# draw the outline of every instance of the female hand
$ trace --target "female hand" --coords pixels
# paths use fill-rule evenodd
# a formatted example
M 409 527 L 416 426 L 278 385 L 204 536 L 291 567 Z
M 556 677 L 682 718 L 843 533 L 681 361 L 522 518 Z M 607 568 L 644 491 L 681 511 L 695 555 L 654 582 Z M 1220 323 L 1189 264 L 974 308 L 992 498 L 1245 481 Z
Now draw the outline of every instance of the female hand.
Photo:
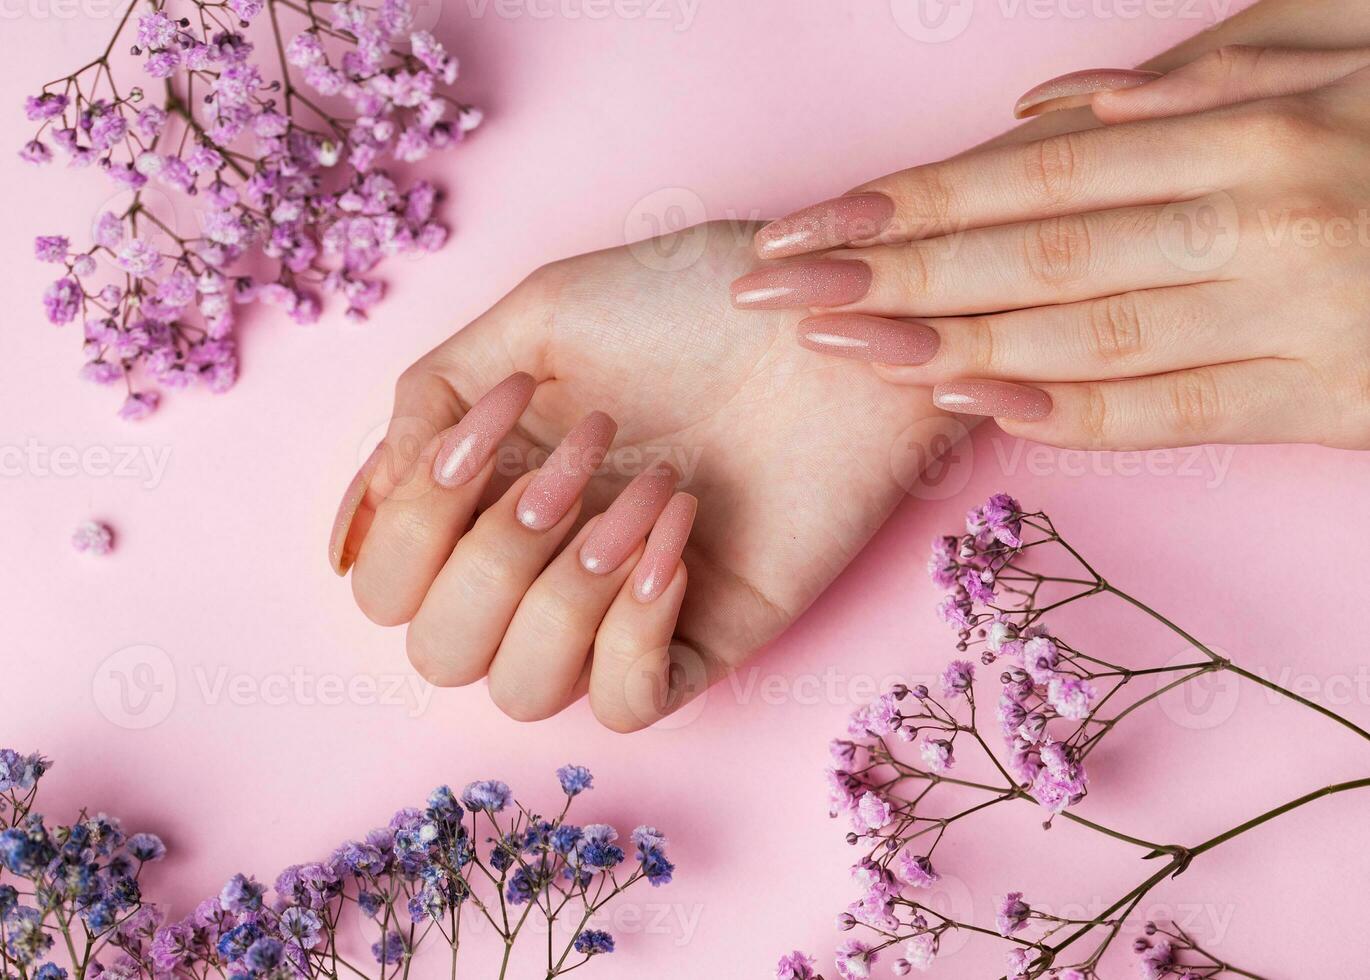
M 488 675 L 491 696 L 506 713 L 523 721 L 549 716 L 587 692 L 598 719 L 617 731 L 642 728 L 683 704 L 786 628 L 851 560 L 899 502 L 929 443 L 950 423 L 917 388 L 902 389 L 896 398 L 862 365 L 816 359 L 785 339 L 798 316 L 739 314 L 718 301 L 717 287 L 747 267 L 753 228 L 718 223 L 659 240 L 558 262 L 537 272 L 483 316 L 418 361 L 399 379 L 388 435 L 345 496 L 329 553 L 338 571 L 351 569 L 355 598 L 366 615 L 383 626 L 408 623 L 407 652 L 420 673 L 438 685 L 468 684 Z M 670 258 L 695 250 L 700 257 L 681 271 Z M 611 516 L 616 531 L 595 538 Z M 694 506 L 699 510 L 680 564 Z
M 879 375 L 900 384 L 935 385 L 935 402 L 948 410 L 995 417 L 1012 434 L 1075 449 L 1135 449 L 1209 442 L 1314 442 L 1343 447 L 1370 447 L 1370 49 L 1313 52 L 1227 46 L 1170 73 L 1087 71 L 1045 83 L 1019 101 L 1020 116 L 1087 103 L 1105 127 L 972 154 L 890 175 L 768 225 L 755 239 L 762 258 L 788 258 L 842 245 L 842 251 L 765 268 L 734 283 L 734 304 L 746 308 L 806 307 L 820 313 L 798 325 L 802 345 L 876 363 Z

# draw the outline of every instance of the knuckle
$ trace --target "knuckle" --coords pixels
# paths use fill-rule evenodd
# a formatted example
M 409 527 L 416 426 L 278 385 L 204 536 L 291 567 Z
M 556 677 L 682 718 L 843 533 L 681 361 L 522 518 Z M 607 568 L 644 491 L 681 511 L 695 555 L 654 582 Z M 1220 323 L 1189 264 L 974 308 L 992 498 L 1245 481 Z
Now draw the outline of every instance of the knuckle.
M 488 540 L 482 540 L 464 556 L 462 577 L 468 596 L 474 600 L 506 595 L 515 590 L 520 590 L 522 583 L 519 570 L 509 554 Z
M 940 167 L 933 165 L 910 170 L 902 195 L 903 212 L 909 215 L 910 228 L 902 229 L 914 238 L 937 234 L 944 234 L 956 227 L 956 207 L 954 194 Z
M 1235 44 L 1225 44 L 1202 56 L 1196 63 L 1196 68 L 1206 79 L 1219 82 L 1226 82 L 1254 70 L 1262 57 L 1264 49 L 1249 45 Z
M 988 317 L 967 317 L 957 334 L 964 338 L 966 347 L 967 373 L 971 376 L 990 376 L 996 374 L 997 343 L 996 332 L 993 319 Z
M 464 685 L 476 679 L 464 677 L 458 669 L 452 651 L 445 650 L 433 631 L 416 622 L 410 626 L 406 634 L 406 655 L 413 669 L 427 682 L 437 687 L 451 687 Z
M 539 637 L 550 640 L 577 636 L 585 632 L 587 627 L 580 603 L 559 588 L 547 582 L 539 582 L 528 604 L 530 629 Z
M 1170 383 L 1169 400 L 1173 425 L 1178 434 L 1188 437 L 1201 437 L 1209 435 L 1214 429 L 1222 415 L 1222 401 L 1219 387 L 1212 372 L 1204 370 L 1196 370 L 1177 374 Z
M 1029 275 L 1043 285 L 1054 288 L 1078 280 L 1087 274 L 1090 267 L 1093 247 L 1089 220 L 1083 215 L 1066 215 L 1029 224 L 1024 231 L 1023 250 L 1025 265 Z
M 1078 192 L 1082 178 L 1084 141 L 1080 133 L 1063 133 L 1029 144 L 1022 152 L 1022 166 L 1028 190 L 1034 202 L 1045 202 L 1049 204 L 1060 204 L 1071 200 Z
M 545 719 L 553 713 L 540 704 L 534 694 L 492 674 L 489 685 L 489 694 L 493 703 L 501 712 L 514 721 L 527 723 Z
M 595 655 L 598 662 L 607 662 L 611 669 L 619 673 L 627 673 L 644 653 L 640 637 L 636 632 L 623 623 L 605 620 L 600 626 L 595 639 Z
M 362 613 L 374 624 L 384 627 L 403 625 L 410 617 L 406 610 L 401 609 L 385 599 L 383 595 L 354 573 L 353 582 L 354 601 Z
M 1097 361 L 1112 365 L 1135 358 L 1144 348 L 1143 330 L 1139 301 L 1135 293 L 1125 293 L 1090 301 L 1086 311 L 1089 330 L 1086 335 L 1090 353 Z
M 1327 133 L 1319 111 L 1311 100 L 1297 96 L 1265 99 L 1252 105 L 1248 110 L 1240 114 L 1239 124 L 1247 141 L 1265 154 L 1273 154 L 1279 159 L 1300 161 L 1309 150 L 1323 155 L 1326 149 L 1325 140 Z
M 1112 411 L 1103 384 L 1091 383 L 1086 386 L 1079 416 L 1079 428 L 1085 448 L 1097 448 L 1107 445 L 1111 422 Z
M 929 246 L 919 242 L 912 242 L 904 248 L 897 261 L 898 281 L 905 297 L 921 297 L 929 294 L 932 288 L 933 269 Z

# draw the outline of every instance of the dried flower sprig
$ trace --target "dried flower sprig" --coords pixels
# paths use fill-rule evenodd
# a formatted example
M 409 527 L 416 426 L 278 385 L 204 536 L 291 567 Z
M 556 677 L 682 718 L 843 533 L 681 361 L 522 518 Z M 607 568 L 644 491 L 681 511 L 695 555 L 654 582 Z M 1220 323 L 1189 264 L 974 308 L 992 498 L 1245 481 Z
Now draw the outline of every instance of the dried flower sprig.
M 38 128 L 19 154 L 32 164 L 47 164 L 60 155 L 73 167 L 101 168 L 122 196 L 95 217 L 92 243 L 75 249 L 66 236 L 41 236 L 34 242 L 37 259 L 64 267 L 42 299 L 48 320 L 58 326 L 82 319 L 86 360 L 81 376 L 100 384 L 124 383 L 123 418 L 140 419 L 155 410 L 161 397 L 155 388 L 134 389 L 135 377 L 170 389 L 198 385 L 221 393 L 237 380 L 236 308 L 255 301 L 283 309 L 299 324 L 318 320 L 324 292 L 344 297 L 349 317 L 360 319 L 383 297 L 383 285 L 369 275 L 385 256 L 436 251 L 448 232 L 435 218 L 438 189 L 424 180 L 405 187 L 381 163 L 409 163 L 455 144 L 480 122 L 480 112 L 448 95 L 459 65 L 429 31 L 417 30 L 407 0 L 381 0 L 376 7 L 344 0 L 132 0 L 101 55 L 26 99 L 25 112 Z M 168 200 L 196 201 L 194 229 L 185 228 L 148 196 L 153 187 L 171 192 Z M 112 58 L 123 37 L 147 77 L 135 85 L 119 80 Z M 275 64 L 259 61 L 248 29 L 266 14 Z M 161 95 L 153 99 L 143 86 L 151 82 Z M 253 263 L 270 271 L 248 274 Z
M 836 951 L 835 969 L 845 980 L 865 980 L 887 950 L 895 976 L 931 968 L 949 932 L 975 933 L 1007 942 L 1007 980 L 1099 980 L 1100 962 L 1144 897 L 1163 880 L 1181 874 L 1198 856 L 1294 809 L 1328 796 L 1370 786 L 1370 777 L 1324 786 L 1195 845 L 1156 842 L 1093 822 L 1076 812 L 1090 790 L 1086 764 L 1104 739 L 1141 706 L 1208 673 L 1227 672 L 1270 689 L 1370 740 L 1370 734 L 1350 720 L 1232 662 L 1100 575 L 1058 532 L 1046 513 L 1024 511 L 1013 498 L 999 493 L 968 515 L 965 533 L 936 540 L 928 569 L 935 583 L 947 592 L 937 612 L 956 632 L 959 654 L 978 653 L 979 667 L 999 667 L 994 727 L 1003 750 L 993 749 L 977 697 L 976 662 L 956 658 L 942 672 L 939 691 L 899 684 L 852 715 L 845 738 L 832 742 L 833 765 L 829 772 L 831 814 L 849 819 L 848 842 L 863 852 L 851 870 L 861 894 L 837 919 L 840 930 L 860 930 L 870 938 L 846 940 Z M 1044 829 L 1060 818 L 1141 849 L 1143 859 L 1161 862 L 1161 867 L 1091 920 L 1061 918 L 1032 906 L 1019 891 L 1008 891 L 998 899 L 993 927 L 946 917 L 919 897 L 940 879 L 933 860 L 949 828 L 995 805 L 1027 802 L 1045 812 Z M 1045 616 L 1074 603 L 1104 594 L 1116 596 L 1175 632 L 1195 651 L 1188 663 L 1140 668 L 1122 666 L 1073 646 L 1047 626 Z M 1150 925 L 1133 948 L 1147 980 L 1258 977 L 1211 955 L 1178 929 Z M 778 962 L 776 980 L 816 980 L 814 960 L 797 951 Z M 1071 563 L 1063 575 L 1039 571 L 1035 560 L 1048 552 Z M 986 779 L 954 775 L 970 760 L 992 774 Z M 1143 693 L 1135 685 L 1142 677 L 1155 682 Z M 917 746 L 912 760 L 903 747 Z
M 615 898 L 644 880 L 655 887 L 671 882 L 675 868 L 665 855 L 666 837 L 652 827 L 639 826 L 622 845 L 609 824 L 574 825 L 566 820 L 574 799 L 593 787 L 589 769 L 571 764 L 556 771 L 564 800 L 556 817 L 547 820 L 515 802 L 508 786 L 494 779 L 470 783 L 459 796 L 443 785 L 431 793 L 424 807 L 399 810 L 387 825 L 339 846 L 328 860 L 285 868 L 270 889 L 241 873 L 179 922 L 165 923 L 157 907 L 145 900 L 139 878 L 144 865 L 166 857 L 162 840 L 147 832 L 126 836 L 114 818 L 82 812 L 75 824 L 50 828 L 32 809 L 38 781 L 50 765 L 44 758 L 0 749 L 0 975 L 27 980 L 203 980 L 212 975 L 242 980 L 338 980 L 345 976 L 394 980 L 405 977 L 424 943 L 449 947 L 452 976 L 457 973 L 463 923 L 475 919 L 489 926 L 503 947 L 499 978 L 511 976 L 513 948 L 533 918 L 542 919 L 546 935 L 545 979 L 562 976 L 615 949 L 614 937 L 593 923 Z M 353 954 L 345 937 L 356 918 L 374 934 L 369 968 Z M 52 960 L 55 949 L 66 965 Z

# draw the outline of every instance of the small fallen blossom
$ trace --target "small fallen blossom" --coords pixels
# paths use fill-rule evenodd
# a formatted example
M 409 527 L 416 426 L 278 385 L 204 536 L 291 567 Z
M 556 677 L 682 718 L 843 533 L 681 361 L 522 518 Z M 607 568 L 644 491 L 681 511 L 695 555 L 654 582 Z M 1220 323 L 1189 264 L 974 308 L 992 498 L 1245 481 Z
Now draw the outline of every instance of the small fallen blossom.
M 113 531 L 108 525 L 95 521 L 86 521 L 79 525 L 73 534 L 71 541 L 75 550 L 101 556 L 109 554 L 113 548 Z

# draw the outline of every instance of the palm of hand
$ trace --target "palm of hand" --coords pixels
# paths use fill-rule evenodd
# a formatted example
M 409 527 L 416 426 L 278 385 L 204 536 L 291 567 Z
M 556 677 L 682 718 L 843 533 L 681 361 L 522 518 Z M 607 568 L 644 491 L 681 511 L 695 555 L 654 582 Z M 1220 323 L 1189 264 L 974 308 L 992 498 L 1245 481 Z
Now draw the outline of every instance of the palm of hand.
M 599 512 L 645 462 L 665 456 L 682 471 L 685 488 L 701 500 L 698 517 L 685 559 L 691 579 L 676 638 L 698 656 L 708 682 L 740 663 L 794 620 L 853 558 L 899 502 L 931 439 L 944 424 L 921 389 L 888 387 L 860 366 L 801 350 L 790 333 L 796 316 L 736 311 L 729 304 L 726 283 L 752 266 L 751 229 L 715 222 L 651 243 L 577 257 L 540 269 L 483 317 L 419 363 L 440 374 L 468 405 L 511 370 L 527 370 L 542 382 L 516 436 L 528 450 L 550 449 L 585 413 L 599 408 L 621 424 L 605 476 L 592 482 L 582 519 Z M 655 257 L 699 253 L 684 269 Z

